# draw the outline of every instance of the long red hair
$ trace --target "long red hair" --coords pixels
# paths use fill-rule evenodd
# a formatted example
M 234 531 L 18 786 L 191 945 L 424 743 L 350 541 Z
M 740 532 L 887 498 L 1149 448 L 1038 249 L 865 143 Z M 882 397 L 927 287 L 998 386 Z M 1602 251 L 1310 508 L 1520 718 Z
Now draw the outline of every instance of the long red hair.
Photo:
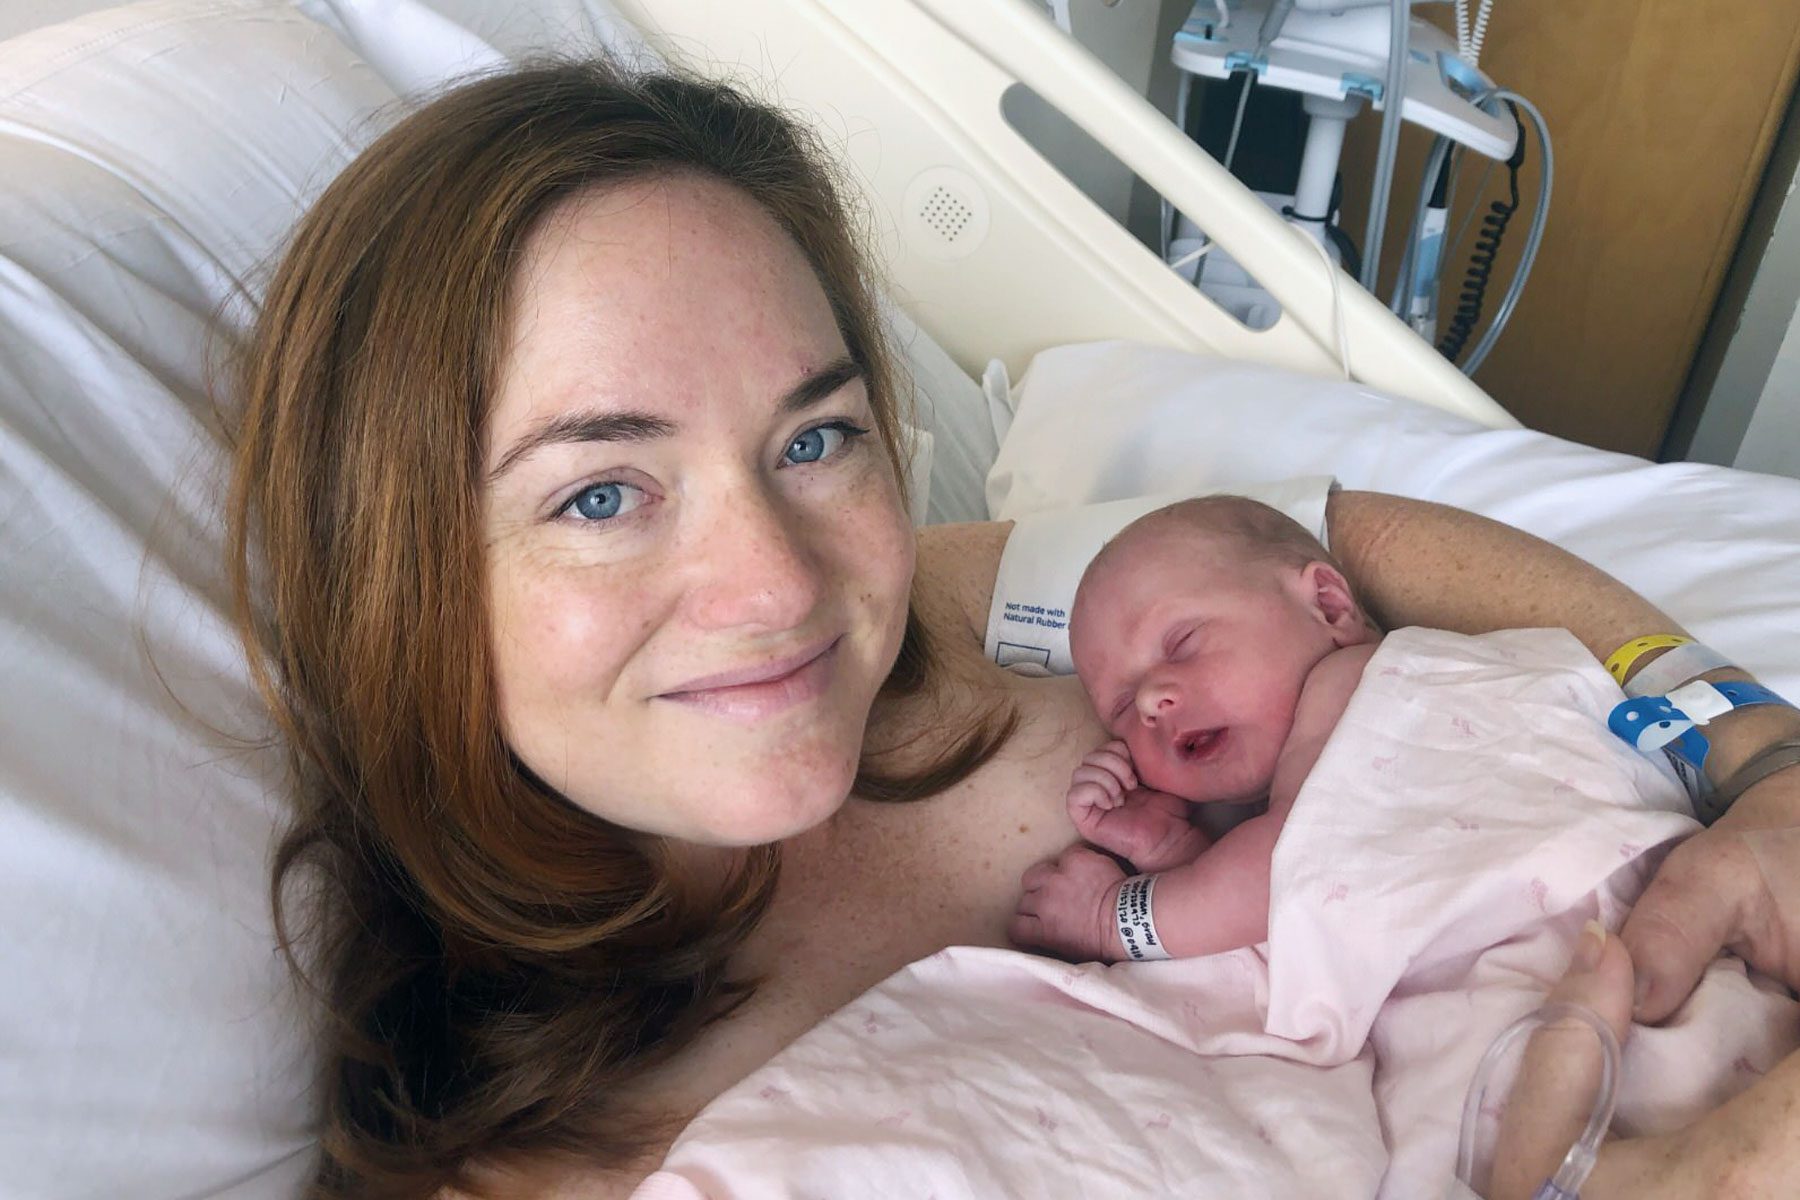
M 773 895 L 778 854 L 758 848 L 726 883 L 686 879 L 660 843 L 581 811 L 530 777 L 502 741 L 490 666 L 479 495 L 483 423 L 499 365 L 513 266 L 533 229 L 565 197 L 654 171 L 699 170 L 744 190 L 794 239 L 819 276 L 851 356 L 865 371 L 879 434 L 902 481 L 896 390 L 864 262 L 826 159 L 793 121 L 729 88 L 666 75 L 629 77 L 598 63 L 547 65 L 483 79 L 452 91 L 398 123 L 333 182 L 300 224 L 271 284 L 235 379 L 241 404 L 229 514 L 229 563 L 243 638 L 259 685 L 290 745 L 299 782 L 294 821 L 275 858 L 273 890 L 283 947 L 318 980 L 329 1017 L 320 1197 L 419 1197 L 472 1184 L 471 1165 L 564 1155 L 600 1164 L 627 1162 L 658 1134 L 651 1119 L 616 1102 L 623 1083 L 672 1053 L 748 990 L 725 965 Z M 881 796 L 924 795 L 968 773 L 1005 738 L 1010 722 L 988 722 L 915 780 L 880 780 Z M 912 621 L 892 688 L 923 687 L 932 660 Z

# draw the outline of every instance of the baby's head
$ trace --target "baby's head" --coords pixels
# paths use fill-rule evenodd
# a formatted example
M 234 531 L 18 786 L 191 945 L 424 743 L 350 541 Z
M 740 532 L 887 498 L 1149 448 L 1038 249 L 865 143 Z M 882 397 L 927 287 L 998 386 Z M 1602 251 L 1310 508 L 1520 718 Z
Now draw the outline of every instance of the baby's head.
M 1123 530 L 1095 557 L 1082 578 L 1070 616 L 1071 651 L 1078 674 L 1104 726 L 1128 744 L 1143 784 L 1195 801 L 1243 801 L 1265 795 L 1279 754 L 1290 732 L 1301 688 L 1313 667 L 1334 649 L 1373 639 L 1374 632 L 1330 554 L 1296 522 L 1263 504 L 1240 497 L 1214 496 L 1181 502 L 1149 513 Z

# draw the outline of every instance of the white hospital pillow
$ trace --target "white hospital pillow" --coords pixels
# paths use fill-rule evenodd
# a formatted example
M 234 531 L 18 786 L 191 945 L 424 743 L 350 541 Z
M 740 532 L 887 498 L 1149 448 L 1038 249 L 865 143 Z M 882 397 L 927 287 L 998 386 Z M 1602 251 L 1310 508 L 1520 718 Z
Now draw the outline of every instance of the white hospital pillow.
M 977 383 L 953 361 L 947 352 L 900 308 L 890 302 L 883 307 L 898 355 L 898 364 L 913 386 L 913 418 L 922 428 L 914 433 L 927 439 L 924 478 L 927 489 L 925 511 L 919 514 L 920 472 L 914 465 L 915 519 L 920 524 L 987 520 L 984 492 L 986 476 L 998 453 L 999 444 L 984 395 Z
M 93 14 L 0 43 L 0 563 L 0 904 L 9 915 L 0 939 L 0 1194 L 39 1197 L 292 1196 L 311 1169 L 314 1061 L 305 1008 L 274 951 L 267 897 L 268 849 L 283 817 L 281 761 L 217 735 L 260 736 L 259 707 L 240 661 L 221 574 L 221 444 L 207 389 L 210 338 L 241 330 L 263 275 L 303 207 L 403 105 L 387 78 L 334 33 L 282 0 L 161 0 Z M 449 63 L 419 54 L 420 7 L 406 0 L 340 1 L 390 74 L 407 68 L 415 85 Z M 914 437 L 916 518 L 924 517 L 938 426 Z M 934 344 L 895 321 L 936 389 L 954 395 Z M 962 463 L 973 516 L 992 445 L 983 459 Z
M 1554 541 L 1622 579 L 1710 644 L 1755 671 L 1775 689 L 1800 702 L 1800 614 L 1793 597 L 1800 574 L 1800 481 L 1693 463 L 1654 464 L 1527 430 L 1490 430 L 1447 412 L 1372 392 L 1362 385 L 1259 365 L 1119 342 L 1060 347 L 1037 355 L 1015 391 L 1016 415 L 987 484 L 991 511 L 997 519 L 1163 490 L 1222 487 L 1329 472 L 1346 488 L 1376 490 L 1447 503 L 1481 513 Z
M 310 197 L 349 157 L 345 130 L 394 97 L 337 39 L 280 3 L 150 3 L 97 14 L 0 44 L 0 544 L 0 906 L 8 914 L 0 938 L 0 1193 L 25 1197 L 292 1196 L 311 1169 L 314 1061 L 303 1008 L 274 949 L 268 903 L 268 849 L 283 808 L 279 756 L 244 752 L 206 727 L 241 736 L 261 733 L 221 583 L 220 448 L 206 390 L 208 341 L 216 312 L 235 325 L 248 311 L 235 301 Z

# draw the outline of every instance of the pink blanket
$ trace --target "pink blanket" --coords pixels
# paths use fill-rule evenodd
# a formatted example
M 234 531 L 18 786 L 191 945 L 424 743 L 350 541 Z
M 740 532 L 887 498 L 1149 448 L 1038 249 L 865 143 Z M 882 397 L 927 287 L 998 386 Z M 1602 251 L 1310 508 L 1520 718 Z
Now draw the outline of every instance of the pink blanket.
M 1517 631 L 1478 638 L 1408 629 L 1386 639 L 1296 804 L 1275 852 L 1269 943 L 1208 959 L 1076 967 L 1009 951 L 954 947 L 908 967 L 820 1025 L 701 1113 L 633 1200 L 791 1196 L 924 1197 L 1212 1195 L 1436 1197 L 1449 1186 L 1461 1101 L 1476 1060 L 1499 1029 L 1539 1004 L 1590 916 L 1615 928 L 1666 846 L 1694 828 L 1673 778 L 1605 733 L 1604 718 L 1619 692 L 1578 643 L 1563 631 Z M 1618 1123 L 1621 1133 L 1670 1128 L 1739 1090 L 1800 1042 L 1800 1007 L 1780 988 L 1722 959 L 1675 1020 L 1629 1038 Z

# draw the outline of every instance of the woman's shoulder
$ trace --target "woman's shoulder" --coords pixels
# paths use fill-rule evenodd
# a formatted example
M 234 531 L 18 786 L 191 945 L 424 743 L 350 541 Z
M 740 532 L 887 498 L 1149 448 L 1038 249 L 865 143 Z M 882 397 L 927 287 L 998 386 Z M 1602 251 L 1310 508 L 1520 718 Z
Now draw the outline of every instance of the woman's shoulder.
M 988 614 L 1002 554 L 1013 527 L 1012 522 L 973 522 L 927 526 L 918 530 L 914 601 L 918 613 L 937 633 L 961 647 L 972 646 L 979 651 L 986 633 Z

